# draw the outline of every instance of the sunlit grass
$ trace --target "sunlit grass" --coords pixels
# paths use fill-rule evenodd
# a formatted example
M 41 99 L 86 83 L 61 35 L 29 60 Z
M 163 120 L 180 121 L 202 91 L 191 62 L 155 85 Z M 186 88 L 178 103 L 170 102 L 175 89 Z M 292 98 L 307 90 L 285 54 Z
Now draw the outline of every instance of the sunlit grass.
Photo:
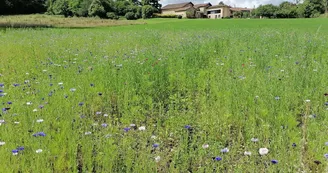
M 6 143 L 0 147 L 0 172 L 182 172 L 322 172 L 326 172 L 328 164 L 324 154 L 328 153 L 327 138 L 327 102 L 328 85 L 326 69 L 328 64 L 327 35 L 328 26 L 325 19 L 307 20 L 181 20 L 181 22 L 155 19 L 148 25 L 125 26 L 110 28 L 78 29 L 7 29 L 0 32 L 0 84 L 4 84 L 4 88 L 0 88 L 5 95 L 0 100 L 2 104 L 0 108 L 11 108 L 1 113 L 0 140 Z M 13 156 L 12 150 L 22 146 L 24 150 Z M 268 154 L 260 156 L 259 148 L 268 148 Z M 32 136 L 39 132 L 44 132 L 46 136 Z M 251 152 L 251 156 L 244 156 L 245 151 Z M 271 160 L 277 160 L 278 164 L 273 164 Z M 14 88 L 13 84 L 21 84 Z

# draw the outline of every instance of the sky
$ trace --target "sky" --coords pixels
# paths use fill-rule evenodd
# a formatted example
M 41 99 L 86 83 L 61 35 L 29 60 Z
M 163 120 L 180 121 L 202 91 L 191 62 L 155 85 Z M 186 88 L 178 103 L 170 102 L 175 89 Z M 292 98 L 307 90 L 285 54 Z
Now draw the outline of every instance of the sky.
M 272 4 L 277 5 L 284 1 L 296 2 L 294 1 L 296 0 L 223 0 L 224 3 L 233 7 L 243 7 L 254 8 L 254 6 L 257 7 L 261 4 L 263 5 L 268 4 Z M 164 6 L 168 4 L 180 3 L 192 1 L 194 4 L 205 3 L 209 2 L 213 5 L 217 5 L 220 1 L 220 0 L 181 0 L 160 0 L 160 3 Z

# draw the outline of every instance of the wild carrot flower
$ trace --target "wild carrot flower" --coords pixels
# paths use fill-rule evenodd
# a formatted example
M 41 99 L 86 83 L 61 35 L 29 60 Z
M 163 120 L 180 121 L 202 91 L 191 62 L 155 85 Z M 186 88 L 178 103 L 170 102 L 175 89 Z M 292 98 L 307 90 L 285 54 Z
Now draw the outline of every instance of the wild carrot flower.
M 246 156 L 251 156 L 251 152 L 249 151 L 245 151 L 244 154 Z
M 145 131 L 146 130 L 145 126 L 140 126 L 138 129 L 141 131 Z
M 228 153 L 229 151 L 229 149 L 227 148 L 221 149 L 221 152 L 224 153 Z
M 266 148 L 260 148 L 259 151 L 260 156 L 261 155 L 265 155 L 268 154 L 269 150 Z
M 155 159 L 156 162 L 158 162 L 162 159 L 161 158 L 160 156 L 156 156 Z
M 209 148 L 209 145 L 208 144 L 204 144 L 203 143 L 202 148 L 205 149 Z

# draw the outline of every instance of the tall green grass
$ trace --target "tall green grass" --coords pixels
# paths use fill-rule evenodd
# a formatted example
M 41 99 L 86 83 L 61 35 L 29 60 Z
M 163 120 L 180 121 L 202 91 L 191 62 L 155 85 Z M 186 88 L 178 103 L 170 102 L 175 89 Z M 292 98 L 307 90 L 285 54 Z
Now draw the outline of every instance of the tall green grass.
M 303 172 L 327 172 L 328 160 L 323 156 L 328 152 L 327 139 L 327 97 L 323 94 L 328 93 L 327 68 L 328 61 L 327 38 L 328 25 L 325 19 L 305 20 L 162 20 L 150 20 L 148 25 L 124 26 L 112 28 L 77 29 L 8 29 L 0 32 L 0 82 L 5 84 L 4 88 L 0 88 L 6 95 L 0 98 L 2 108 L 12 108 L 1 113 L 1 119 L 5 121 L 0 127 L 0 141 L 6 142 L 0 149 L 0 172 Z M 258 153 L 260 148 L 269 148 L 269 154 L 262 156 Z M 13 156 L 12 150 L 24 145 L 24 150 Z M 33 137 L 36 132 L 44 132 L 46 136 Z M 244 156 L 245 151 L 253 152 L 251 156 Z M 229 148 L 228 154 L 220 151 L 225 148 Z M 270 160 L 278 160 L 278 164 L 273 164 Z M 253 142 L 251 138 L 258 138 L 258 142 Z M 216 161 L 215 157 L 221 157 L 222 161 Z M 140 126 L 145 126 L 145 130 L 139 130 Z M 37 149 L 42 149 L 42 153 L 36 153 Z M 21 85 L 14 87 L 14 82 Z M 38 124 L 39 119 L 45 120 Z

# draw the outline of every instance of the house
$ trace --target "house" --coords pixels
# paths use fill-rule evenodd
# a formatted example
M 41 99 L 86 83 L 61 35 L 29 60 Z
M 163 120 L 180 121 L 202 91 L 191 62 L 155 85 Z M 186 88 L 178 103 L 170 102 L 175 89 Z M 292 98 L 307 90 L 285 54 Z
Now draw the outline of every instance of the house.
M 254 9 L 246 8 L 232 8 L 231 6 L 225 5 L 214 5 L 213 7 L 211 3 L 198 4 L 194 4 L 191 2 L 184 2 L 186 3 L 173 4 L 169 4 L 161 8 L 163 16 L 164 15 L 180 15 L 185 18 L 186 16 L 186 12 L 189 10 L 194 10 L 196 11 L 195 16 L 196 14 L 196 18 L 204 18 L 215 19 L 219 19 L 227 17 L 233 17 L 235 13 L 236 14 L 239 14 L 238 15 L 245 12 L 249 12 L 249 13 Z
M 217 5 L 209 7 L 206 10 L 207 18 L 212 19 L 219 19 L 227 17 L 230 17 L 231 15 L 231 13 L 230 6 L 224 5 Z
M 194 8 L 197 10 L 198 18 L 205 18 L 203 17 L 207 18 L 207 16 L 206 9 L 212 6 L 212 4 L 210 3 L 207 3 L 203 4 L 198 4 L 194 5 Z
M 186 16 L 186 11 L 190 9 L 194 9 L 194 4 L 191 2 L 184 2 L 186 3 L 173 4 L 169 4 L 161 8 L 162 14 L 165 15 L 180 15 L 185 18 Z

